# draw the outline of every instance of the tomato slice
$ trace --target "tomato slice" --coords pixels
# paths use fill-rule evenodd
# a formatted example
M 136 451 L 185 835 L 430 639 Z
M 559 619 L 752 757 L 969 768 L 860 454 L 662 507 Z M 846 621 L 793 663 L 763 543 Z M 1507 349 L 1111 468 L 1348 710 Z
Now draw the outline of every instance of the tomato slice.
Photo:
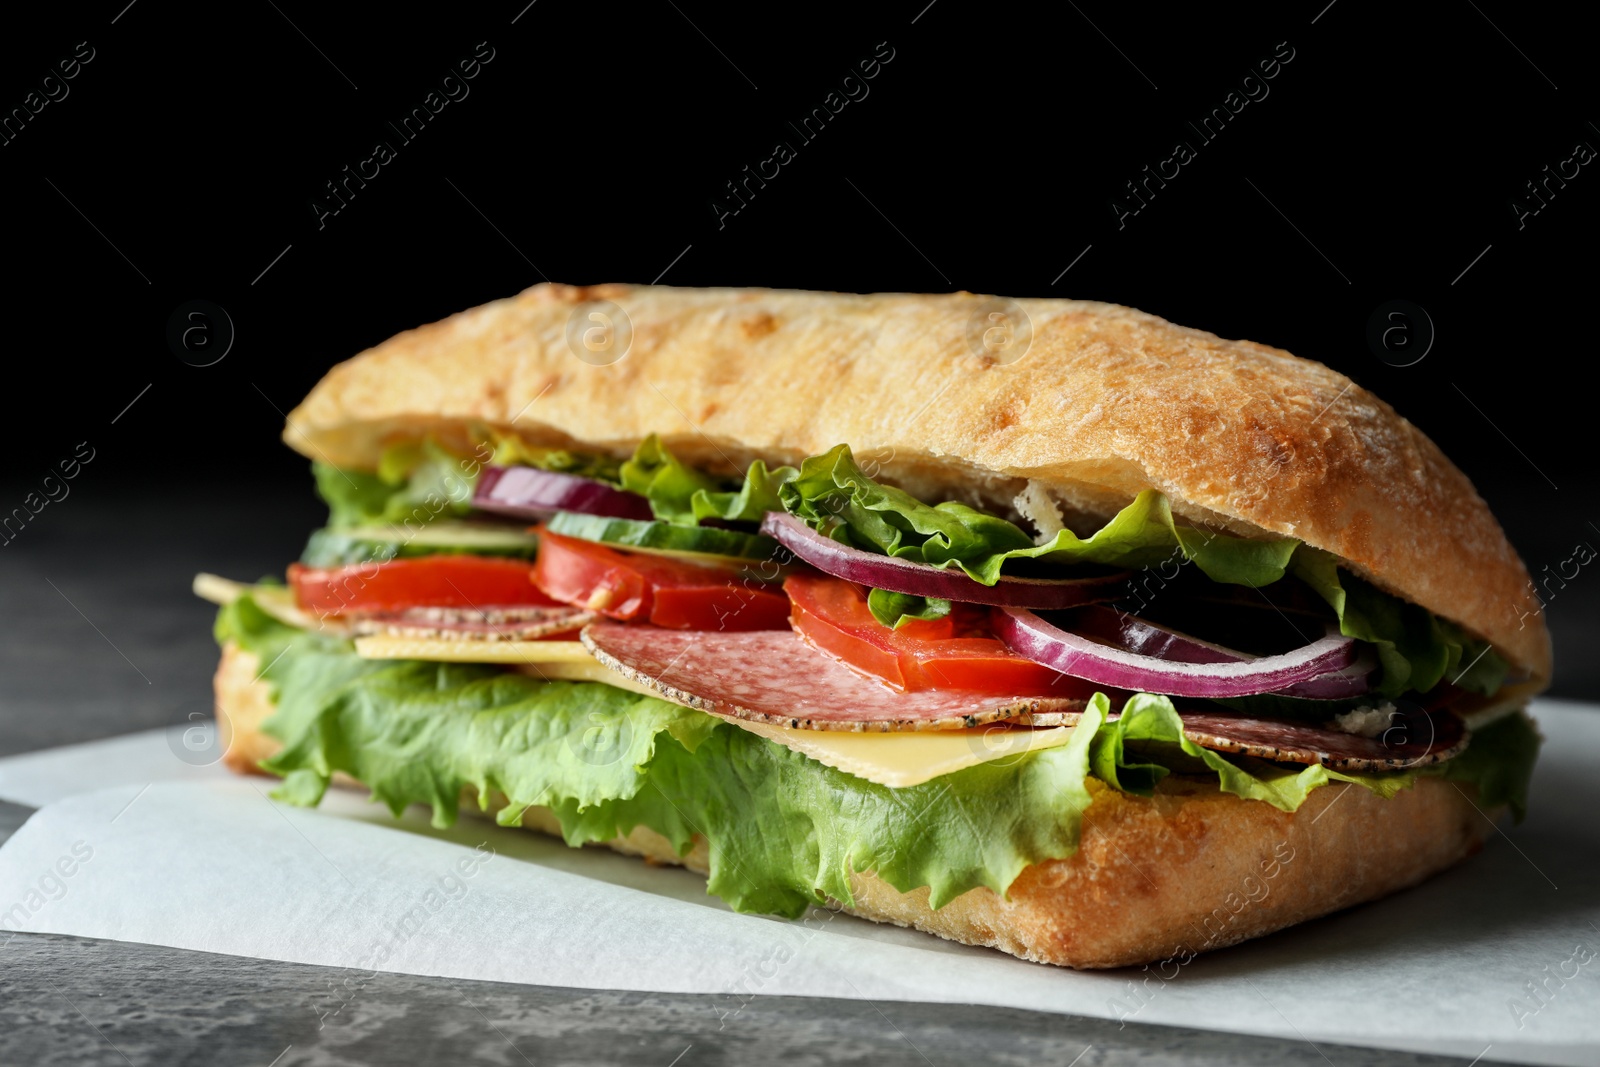
M 625 552 L 600 544 L 539 530 L 540 546 L 532 577 L 539 588 L 559 602 L 585 607 L 617 620 L 647 622 L 664 628 L 737 631 L 788 628 L 789 600 L 779 588 L 752 577 L 747 570 L 697 564 L 654 554 Z
M 940 620 L 911 620 L 897 629 L 881 625 L 868 609 L 866 587 L 836 578 L 809 574 L 791 574 L 783 585 L 792 602 L 793 627 L 815 648 L 902 691 L 956 689 L 1017 696 L 1088 696 L 1093 687 L 1082 693 L 1083 683 L 1016 655 L 988 631 L 986 608 L 957 604 Z
M 533 566 L 525 561 L 467 555 L 440 555 L 316 569 L 296 563 L 289 566 L 288 578 L 298 604 L 304 610 L 321 614 L 394 612 L 421 606 L 481 608 L 556 604 L 531 582 Z

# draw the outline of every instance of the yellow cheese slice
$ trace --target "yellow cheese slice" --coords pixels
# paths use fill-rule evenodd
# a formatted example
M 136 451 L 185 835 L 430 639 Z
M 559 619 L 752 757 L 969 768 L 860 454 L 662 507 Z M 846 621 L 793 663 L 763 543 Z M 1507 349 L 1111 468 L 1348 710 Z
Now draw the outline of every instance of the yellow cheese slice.
M 648 687 L 619 675 L 592 659 L 588 662 L 567 662 L 563 661 L 527 664 L 516 669 L 522 672 L 549 680 L 561 680 L 597 682 L 624 689 L 647 696 L 658 697 L 657 693 Z
M 445 662 L 482 663 L 509 665 L 531 664 L 578 663 L 600 666 L 579 641 L 502 641 L 420 638 L 385 635 L 374 635 L 355 639 L 356 651 L 362 658 L 385 659 L 415 659 Z
M 605 668 L 578 641 L 490 641 L 447 639 L 418 639 L 385 635 L 375 635 L 355 639 L 356 653 L 364 659 L 412 659 L 439 662 L 483 663 L 514 667 L 527 674 L 550 680 L 594 681 L 651 696 L 657 695 L 654 691 Z
M 246 592 L 264 613 L 280 622 L 299 629 L 347 637 L 349 629 L 334 616 L 324 617 L 300 609 L 296 604 L 292 593 L 282 586 L 254 585 L 238 582 L 207 573 L 200 573 L 193 579 L 192 591 L 201 598 L 221 606 L 231 603 Z
M 836 769 L 896 789 L 921 784 L 937 777 L 994 760 L 1015 759 L 1028 752 L 1060 746 L 1070 740 L 1075 727 L 1044 729 L 1012 728 L 1000 725 L 984 729 L 901 732 L 852 732 L 805 730 L 743 720 L 732 720 L 741 727 Z
M 1541 683 L 1534 681 L 1504 687 L 1496 693 L 1488 696 L 1473 694 L 1462 697 L 1452 706 L 1452 710 L 1461 718 L 1469 730 L 1476 732 L 1497 721 L 1523 709 L 1527 704 L 1542 688 Z

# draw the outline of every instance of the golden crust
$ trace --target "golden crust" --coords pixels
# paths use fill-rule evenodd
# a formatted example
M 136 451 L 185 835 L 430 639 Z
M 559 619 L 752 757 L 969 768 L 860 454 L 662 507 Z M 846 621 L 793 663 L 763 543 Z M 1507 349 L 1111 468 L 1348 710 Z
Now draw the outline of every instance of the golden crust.
M 241 649 L 231 641 L 224 646 L 214 679 L 215 709 L 223 762 L 229 769 L 241 774 L 260 773 L 257 764 L 271 755 L 280 747 L 277 741 L 261 732 L 261 724 L 275 711 L 268 686 L 259 677 L 261 665 L 258 657 Z
M 1031 478 L 1079 513 L 1106 516 L 1146 487 L 1160 489 L 1187 520 L 1244 533 L 1292 535 L 1341 557 L 1354 571 L 1483 637 L 1518 667 L 1543 682 L 1550 674 L 1550 641 L 1524 568 L 1481 497 L 1429 439 L 1382 401 L 1329 368 L 1264 345 L 1224 339 L 1116 305 L 1053 299 L 1014 300 L 1031 326 L 1031 344 L 1021 358 L 991 358 L 978 343 L 993 299 L 974 295 L 853 295 L 789 291 L 547 284 L 407 332 L 334 368 L 289 417 L 284 439 L 303 453 L 354 468 L 372 468 L 386 442 L 427 432 L 463 441 L 474 427 L 513 428 L 532 443 L 581 444 L 624 454 L 652 431 L 689 460 L 729 472 L 756 457 L 789 463 L 846 441 L 891 482 L 1005 509 Z M 609 366 L 577 358 L 566 338 L 590 327 L 597 300 L 623 307 L 632 326 L 631 347 Z
M 1024 869 L 1006 898 L 980 887 L 935 910 L 928 906 L 926 888 L 903 894 L 868 872 L 852 876 L 853 906 L 843 909 L 864 918 L 917 928 L 962 943 L 997 948 L 1025 959 L 1077 968 L 1102 968 L 1160 962 L 1160 974 L 1170 979 L 1195 954 L 1245 940 L 1412 886 L 1478 850 L 1492 825 L 1454 784 L 1430 778 L 1386 801 L 1354 785 L 1334 784 L 1316 790 L 1296 814 L 1226 794 L 1199 779 L 1173 776 L 1163 782 L 1152 800 L 1126 796 L 1090 780 L 1093 801 L 1086 813 L 1080 850 L 1068 860 L 1050 861 Z M 228 645 L 215 680 L 219 722 L 231 725 L 228 766 L 246 773 L 278 746 L 258 728 L 270 704 L 255 655 Z M 681 858 L 664 837 L 642 827 L 606 847 L 706 874 L 710 855 L 702 838 Z M 559 836 L 559 824 L 548 809 L 529 809 L 523 826 Z M 1337 804 L 1337 815 L 1321 818 Z

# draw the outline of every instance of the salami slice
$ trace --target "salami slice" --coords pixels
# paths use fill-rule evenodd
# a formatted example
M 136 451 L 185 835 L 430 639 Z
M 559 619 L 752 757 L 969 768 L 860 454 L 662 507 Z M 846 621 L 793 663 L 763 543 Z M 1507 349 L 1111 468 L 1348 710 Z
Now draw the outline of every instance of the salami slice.
M 1207 713 L 1179 711 L 1186 736 L 1203 747 L 1281 761 L 1313 763 L 1344 771 L 1385 771 L 1418 767 L 1449 759 L 1466 748 L 1469 735 L 1458 717 L 1445 710 L 1401 709 L 1396 712 L 1388 727 L 1376 736 L 1368 737 L 1327 728 L 1318 724 Z
M 1252 717 L 1178 707 L 1186 738 L 1205 748 L 1285 762 L 1322 765 L 1332 769 L 1355 772 L 1387 771 L 1418 767 L 1452 758 L 1466 748 L 1470 735 L 1459 718 L 1447 709 L 1398 708 L 1387 728 L 1373 738 L 1345 732 L 1321 724 L 1297 720 Z M 1030 714 L 1021 720 L 1033 726 L 1072 725 L 1078 721 L 1078 712 Z M 1121 702 L 1113 698 L 1114 709 Z
M 993 697 L 955 691 L 896 692 L 815 651 L 791 631 L 717 632 L 680 631 L 602 621 L 585 626 L 579 638 L 603 665 L 675 702 L 712 713 L 804 729 L 856 731 L 934 730 L 972 727 L 1004 719 L 1034 726 L 1074 725 L 1082 715 L 1083 701 L 1069 698 Z M 1371 738 L 1304 721 L 1252 717 L 1179 707 L 1186 737 L 1203 747 L 1283 762 L 1317 764 L 1343 771 L 1386 771 L 1421 766 L 1450 758 L 1465 749 L 1469 736 L 1459 718 L 1446 709 L 1398 709 L 1383 732 Z M 1129 694 L 1108 690 L 1114 719 Z
M 410 638 L 473 641 L 527 641 L 575 631 L 598 617 L 595 613 L 568 605 L 470 608 L 419 607 L 400 612 L 347 617 L 348 626 L 356 634 L 393 636 Z
M 794 631 L 705 632 L 671 630 L 599 621 L 584 628 L 579 637 L 600 663 L 671 701 L 711 713 L 803 729 L 849 731 L 903 731 L 966 728 L 1031 714 L 1061 715 L 1083 709 L 1083 700 L 1047 697 L 996 697 L 960 691 L 896 692 L 811 649 Z

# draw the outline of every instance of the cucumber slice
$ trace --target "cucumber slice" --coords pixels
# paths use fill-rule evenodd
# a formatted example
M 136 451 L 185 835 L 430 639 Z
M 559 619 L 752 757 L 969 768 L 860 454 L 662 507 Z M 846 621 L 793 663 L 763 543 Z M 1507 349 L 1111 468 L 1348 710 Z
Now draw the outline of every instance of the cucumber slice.
M 300 559 L 307 566 L 328 567 L 441 554 L 464 554 L 532 558 L 537 550 L 537 537 L 519 528 L 440 519 L 412 531 L 396 526 L 317 530 L 312 534 Z
M 677 525 L 662 521 L 643 521 L 558 511 L 546 525 L 550 532 L 630 550 L 672 556 L 699 563 L 740 564 L 774 558 L 781 548 L 776 541 L 765 536 L 715 527 Z

